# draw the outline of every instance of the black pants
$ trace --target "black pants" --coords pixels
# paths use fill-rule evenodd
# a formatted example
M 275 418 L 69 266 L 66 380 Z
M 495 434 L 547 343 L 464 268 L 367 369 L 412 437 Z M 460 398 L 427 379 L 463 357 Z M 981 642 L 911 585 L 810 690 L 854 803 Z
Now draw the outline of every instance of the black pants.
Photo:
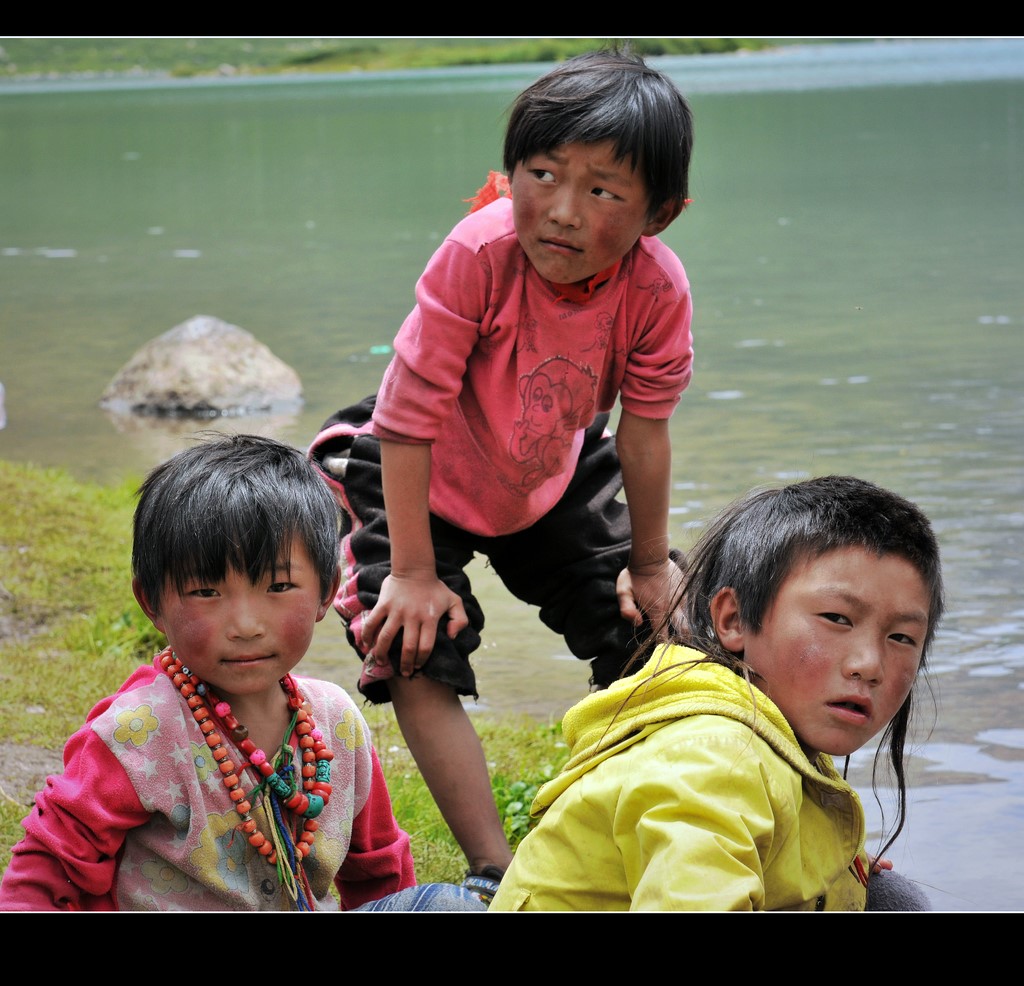
M 609 415 L 600 415 L 587 430 L 574 476 L 560 501 L 531 527 L 511 535 L 483 537 L 461 529 L 432 514 L 430 520 L 438 577 L 463 600 L 470 625 L 453 640 L 446 636 L 443 617 L 433 652 L 418 673 L 453 687 L 458 694 L 476 696 L 476 681 L 469 657 L 479 646 L 484 617 L 464 569 L 477 552 L 484 555 L 509 590 L 520 599 L 538 607 L 541 620 L 562 636 L 573 655 L 591 662 L 591 684 L 604 688 L 618 677 L 651 633 L 648 624 L 636 629 L 621 617 L 615 590 L 617 577 L 627 564 L 631 545 L 629 517 L 625 504 L 616 498 L 623 484 L 613 437 L 604 435 Z M 390 547 L 382 491 L 379 441 L 366 432 L 375 399 L 369 399 L 338 412 L 323 425 L 336 434 L 315 443 L 311 454 L 326 474 L 324 458 L 344 456 L 344 477 L 333 482 L 344 509 L 341 549 L 343 584 L 336 607 L 345 622 L 348 639 L 362 659 L 367 651 L 361 640 L 362 618 L 375 607 L 384 578 L 390 573 Z M 364 674 L 358 688 L 372 703 L 389 701 L 387 682 Z M 392 670 L 398 671 L 401 639 L 391 649 Z

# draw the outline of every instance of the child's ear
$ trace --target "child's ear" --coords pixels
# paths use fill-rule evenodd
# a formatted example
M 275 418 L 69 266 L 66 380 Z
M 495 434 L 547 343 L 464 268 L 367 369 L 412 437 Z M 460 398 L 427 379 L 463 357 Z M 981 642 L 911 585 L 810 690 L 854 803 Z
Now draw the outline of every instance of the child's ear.
M 724 648 L 731 653 L 742 654 L 745 646 L 745 634 L 738 601 L 735 591 L 732 587 L 724 587 L 717 592 L 710 602 L 710 614 L 715 635 Z
M 146 615 L 157 629 L 162 633 L 165 633 L 159 614 L 152 606 L 143 590 L 140 582 L 137 578 L 133 578 L 132 583 L 132 587 L 133 593 L 138 603 Z
M 316 619 L 317 622 L 321 621 L 332 606 L 340 585 L 341 575 L 340 566 L 335 568 L 334 576 L 328 592 L 318 608 Z
M 678 199 L 669 199 L 662 204 L 648 221 L 642 232 L 643 236 L 653 236 L 658 234 L 668 227 L 681 213 L 684 203 Z

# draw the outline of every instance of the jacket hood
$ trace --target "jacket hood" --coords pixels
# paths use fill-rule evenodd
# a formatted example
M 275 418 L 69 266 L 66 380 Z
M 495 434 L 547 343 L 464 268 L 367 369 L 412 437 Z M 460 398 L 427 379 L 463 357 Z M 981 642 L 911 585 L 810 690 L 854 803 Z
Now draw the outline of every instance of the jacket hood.
M 534 815 L 546 809 L 571 783 L 609 757 L 669 723 L 688 716 L 703 715 L 724 716 L 746 724 L 797 771 L 819 785 L 847 789 L 828 756 L 823 753 L 812 763 L 801 749 L 793 730 L 776 705 L 757 687 L 724 666 L 708 661 L 702 652 L 676 645 L 667 645 L 657 649 L 642 670 L 616 682 L 606 690 L 596 692 L 571 708 L 563 719 L 563 735 L 572 752 L 561 773 L 539 791 L 533 806 Z

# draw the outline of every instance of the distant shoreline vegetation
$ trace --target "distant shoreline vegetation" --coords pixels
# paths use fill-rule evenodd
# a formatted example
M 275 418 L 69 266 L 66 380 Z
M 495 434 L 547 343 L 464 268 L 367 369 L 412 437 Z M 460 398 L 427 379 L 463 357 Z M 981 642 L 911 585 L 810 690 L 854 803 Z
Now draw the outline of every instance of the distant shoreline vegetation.
M 0 38 L 0 79 L 112 78 L 121 77 L 187 77 L 354 72 L 557 61 L 612 43 L 628 43 L 643 56 L 721 53 L 769 48 L 813 39 L 773 38 L 166 38 L 25 38 Z

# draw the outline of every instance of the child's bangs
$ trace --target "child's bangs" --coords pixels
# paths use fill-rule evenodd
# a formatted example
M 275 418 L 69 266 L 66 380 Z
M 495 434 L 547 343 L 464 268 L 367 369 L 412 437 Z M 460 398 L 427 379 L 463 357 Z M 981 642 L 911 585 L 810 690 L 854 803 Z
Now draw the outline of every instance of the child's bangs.
M 202 511 L 188 504 L 182 511 L 182 516 L 192 518 L 192 523 L 179 527 L 168 552 L 166 569 L 168 581 L 181 593 L 190 582 L 220 582 L 230 570 L 245 574 L 253 584 L 268 575 L 274 576 L 281 569 L 287 570 L 292 541 L 298 525 L 294 510 L 286 503 L 267 503 L 248 495 L 243 482 L 226 489 L 224 500 L 216 512 Z

